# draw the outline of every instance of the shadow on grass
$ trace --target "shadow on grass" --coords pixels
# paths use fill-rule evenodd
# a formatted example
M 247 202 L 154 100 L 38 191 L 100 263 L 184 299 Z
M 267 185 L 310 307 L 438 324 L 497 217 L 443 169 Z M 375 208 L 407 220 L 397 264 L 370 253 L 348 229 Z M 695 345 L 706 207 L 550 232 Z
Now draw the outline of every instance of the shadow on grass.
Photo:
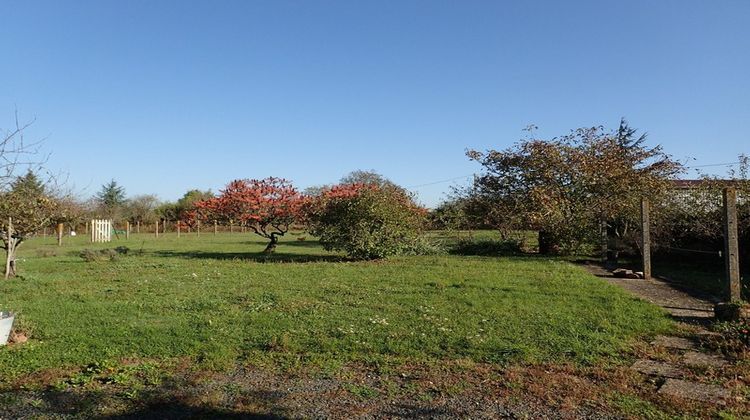
M 95 417 L 101 419 L 181 419 L 185 418 L 196 419 L 281 419 L 286 417 L 273 415 L 242 412 L 235 412 L 228 410 L 210 408 L 198 407 L 193 406 L 183 403 L 171 401 L 162 401 L 151 403 L 140 409 L 120 415 Z
M 322 247 L 317 240 L 313 240 L 309 241 L 282 241 L 279 243 L 279 247 L 307 248 L 320 248 Z M 268 242 L 256 241 L 244 241 L 240 244 L 246 245 L 250 245 L 265 246 Z
M 694 325 L 698 325 L 704 327 L 709 327 L 714 323 L 713 312 L 711 311 L 709 316 L 704 317 L 694 316 L 687 316 L 669 315 L 672 319 L 678 322 Z
M 147 254 L 162 257 L 171 257 L 191 259 L 240 260 L 265 263 L 300 263 L 323 262 L 348 262 L 352 260 L 342 256 L 334 255 L 301 254 L 295 253 L 281 253 L 267 254 L 260 252 L 221 252 L 199 251 L 169 251 L 163 250 L 150 252 Z
M 668 284 L 673 288 L 687 294 L 692 297 L 714 303 L 718 303 L 722 301 L 721 297 L 721 292 L 713 289 L 707 289 L 697 288 L 692 284 L 680 281 L 670 277 L 658 274 L 653 274 L 653 278 Z
M 321 417 L 320 407 L 315 404 L 306 404 L 300 395 L 278 390 L 275 383 L 255 385 L 250 390 L 247 384 L 224 382 L 207 389 L 191 382 L 167 380 L 155 389 L 146 389 L 131 398 L 125 395 L 120 388 L 106 386 L 98 390 L 73 389 L 36 391 L 20 390 L 0 393 L 3 412 L 9 418 L 81 418 L 123 420 L 140 419 L 273 419 Z M 377 413 L 375 417 L 392 418 L 453 418 L 464 417 L 466 413 L 451 407 L 407 400 L 387 404 L 377 401 L 368 401 Z M 314 391 L 316 399 L 329 399 L 326 404 L 335 408 L 328 415 L 339 410 L 356 409 L 346 397 L 341 401 L 320 391 Z M 116 413 L 102 415 L 109 407 L 121 407 Z M 288 398 L 299 407 L 290 409 L 285 402 Z M 214 396 L 213 400 L 204 400 L 206 395 Z
M 221 407 L 213 407 L 207 404 L 193 404 L 188 402 L 195 399 L 186 398 L 190 401 L 180 401 L 180 396 L 174 394 L 175 390 L 165 387 L 154 390 L 150 390 L 137 397 L 134 404 L 117 414 L 104 415 L 99 414 L 101 409 L 110 406 L 115 400 L 132 404 L 133 400 L 127 400 L 109 388 L 98 392 L 79 390 L 47 390 L 43 392 L 23 391 L 8 392 L 0 394 L 4 404 L 3 413 L 11 418 L 69 418 L 116 419 L 181 419 L 185 418 L 196 419 L 277 419 L 288 418 L 281 415 L 272 414 L 279 398 L 262 391 L 247 393 L 245 397 L 269 408 L 267 413 L 239 410 L 234 410 Z M 28 401 L 35 401 L 35 404 L 28 404 Z
M 452 246 L 445 248 L 449 255 L 461 256 L 492 257 L 499 257 L 510 258 L 516 260 L 564 260 L 568 261 L 570 257 L 566 255 L 552 254 L 541 254 L 535 251 L 523 249 L 514 245 L 500 244 L 470 244 L 463 246 Z
M 482 240 L 460 241 L 447 247 L 448 253 L 452 255 L 471 256 L 521 256 L 532 255 L 523 252 L 520 242 L 514 241 L 505 241 L 488 239 Z

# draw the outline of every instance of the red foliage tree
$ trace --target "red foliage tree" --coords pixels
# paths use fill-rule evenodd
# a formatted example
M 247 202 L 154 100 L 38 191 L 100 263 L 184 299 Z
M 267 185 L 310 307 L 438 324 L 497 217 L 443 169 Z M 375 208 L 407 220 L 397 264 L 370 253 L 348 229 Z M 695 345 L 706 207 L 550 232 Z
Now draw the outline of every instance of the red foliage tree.
M 301 211 L 306 199 L 285 179 L 270 177 L 262 180 L 236 180 L 229 183 L 219 196 L 205 200 L 199 201 L 194 204 L 195 211 L 190 212 L 189 218 L 210 222 L 215 220 L 234 223 L 248 228 L 258 235 L 267 238 L 269 242 L 264 252 L 269 253 L 274 252 L 280 237 L 285 235 L 291 225 L 301 219 Z

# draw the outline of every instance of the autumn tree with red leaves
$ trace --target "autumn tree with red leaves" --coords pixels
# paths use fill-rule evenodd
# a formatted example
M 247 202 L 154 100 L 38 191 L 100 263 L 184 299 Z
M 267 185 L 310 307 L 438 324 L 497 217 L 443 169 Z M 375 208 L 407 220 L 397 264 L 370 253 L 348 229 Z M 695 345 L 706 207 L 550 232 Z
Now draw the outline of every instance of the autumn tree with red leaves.
M 235 180 L 229 183 L 223 191 L 216 197 L 194 203 L 195 210 L 185 217 L 188 219 L 199 220 L 206 222 L 216 221 L 234 223 L 248 228 L 258 235 L 270 240 L 263 253 L 274 253 L 280 236 L 284 236 L 294 222 L 300 219 L 305 199 L 289 181 L 281 178 L 270 177 L 262 180 L 251 179 Z

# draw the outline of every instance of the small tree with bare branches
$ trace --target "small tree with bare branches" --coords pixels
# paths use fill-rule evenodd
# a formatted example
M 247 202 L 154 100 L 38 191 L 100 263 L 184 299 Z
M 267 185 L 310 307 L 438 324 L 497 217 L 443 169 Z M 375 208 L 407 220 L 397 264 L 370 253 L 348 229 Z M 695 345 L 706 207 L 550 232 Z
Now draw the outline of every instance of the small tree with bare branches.
M 40 142 L 26 143 L 24 137 L 25 130 L 33 124 L 34 120 L 24 124 L 20 123 L 16 111 L 13 129 L 0 132 L 0 239 L 6 252 L 5 278 L 16 275 L 16 249 L 24 240 L 33 235 L 40 229 L 49 224 L 56 208 L 56 200 L 49 194 L 33 172 L 29 171 L 25 176 L 17 177 L 16 172 L 17 168 L 39 166 L 40 162 L 34 160 L 31 156 L 38 156 Z

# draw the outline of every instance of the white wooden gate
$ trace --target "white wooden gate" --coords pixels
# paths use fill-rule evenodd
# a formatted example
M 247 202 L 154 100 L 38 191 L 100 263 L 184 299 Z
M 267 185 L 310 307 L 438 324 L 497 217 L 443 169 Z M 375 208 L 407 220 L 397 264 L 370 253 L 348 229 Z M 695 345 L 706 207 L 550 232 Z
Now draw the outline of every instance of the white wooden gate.
M 99 220 L 95 219 L 91 221 L 91 242 L 111 242 L 112 225 L 112 220 Z

